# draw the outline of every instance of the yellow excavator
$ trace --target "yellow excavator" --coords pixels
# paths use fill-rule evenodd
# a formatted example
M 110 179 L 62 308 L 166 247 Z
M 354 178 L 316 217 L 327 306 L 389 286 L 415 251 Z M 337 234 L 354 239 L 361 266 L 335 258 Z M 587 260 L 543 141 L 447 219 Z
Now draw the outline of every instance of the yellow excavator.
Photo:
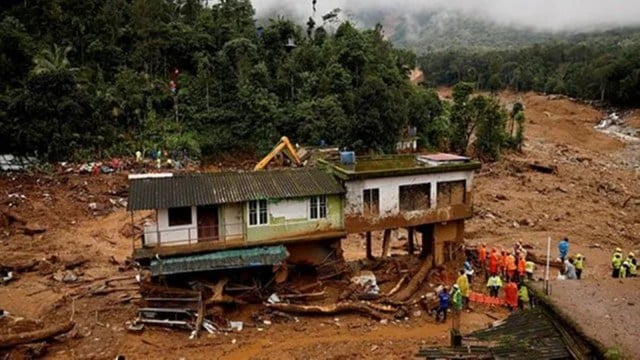
M 302 162 L 295 147 L 291 143 L 289 139 L 285 136 L 283 136 L 273 149 L 255 166 L 254 170 L 260 170 L 264 169 L 273 158 L 281 152 L 283 152 L 292 162 L 298 166 L 302 166 Z

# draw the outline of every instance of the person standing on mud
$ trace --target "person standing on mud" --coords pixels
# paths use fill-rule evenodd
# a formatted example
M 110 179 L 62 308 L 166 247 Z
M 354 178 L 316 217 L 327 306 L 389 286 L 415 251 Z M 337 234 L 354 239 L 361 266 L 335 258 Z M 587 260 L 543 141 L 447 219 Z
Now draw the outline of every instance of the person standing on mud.
M 486 270 L 487 265 L 486 262 L 487 258 L 487 254 L 486 243 L 483 242 L 479 248 L 478 249 L 478 253 L 479 267 L 480 267 L 479 271 L 481 271 L 486 274 L 487 268 Z
M 459 330 L 460 324 L 460 319 L 461 313 L 463 306 L 463 300 L 461 291 L 458 285 L 454 284 L 452 289 L 451 298 L 452 303 L 454 307 L 453 322 L 452 326 L 454 330 Z
M 501 278 L 495 273 L 492 273 L 487 282 L 487 287 L 489 290 L 490 296 L 493 297 L 497 298 L 501 287 L 503 286 Z
M 493 247 L 489 256 L 489 273 L 492 274 L 497 274 L 499 269 L 499 255 L 497 254 L 497 250 Z
M 518 305 L 518 288 L 515 282 L 509 281 L 505 287 L 504 290 L 505 302 L 510 311 L 513 311 Z
M 564 274 L 566 279 L 569 280 L 573 280 L 577 279 L 576 270 L 575 266 L 574 265 L 574 258 L 570 258 L 564 261 Z
M 468 309 L 469 305 L 469 284 L 467 276 L 464 269 L 459 271 L 459 276 L 457 279 L 456 284 L 461 292 L 463 308 Z
M 440 292 L 438 295 L 439 299 L 439 306 L 437 310 L 436 311 L 436 322 L 439 322 L 442 315 L 442 322 L 446 322 L 447 318 L 447 313 L 450 300 L 451 300 L 449 294 L 448 290 L 445 286 Z
M 635 254 L 632 252 L 630 252 L 627 257 L 626 261 L 629 265 L 628 266 L 628 270 L 627 277 L 637 277 L 637 262 L 635 258 Z
M 569 251 L 569 239 L 566 237 L 559 243 L 558 247 L 559 251 L 559 256 L 562 262 L 564 263 Z
M 584 266 L 585 257 L 579 253 L 575 256 L 574 263 L 576 274 L 577 279 L 580 280 L 581 276 Z
M 528 259 L 525 263 L 525 270 L 527 277 L 528 280 L 533 280 L 533 277 L 535 269 L 535 264 L 533 261 L 529 260 Z
M 524 308 L 525 303 L 529 303 L 530 301 L 529 295 L 528 292 L 528 288 L 524 285 L 523 281 L 519 283 L 518 298 L 518 306 L 519 310 L 523 310 Z
M 623 261 L 622 256 L 622 251 L 620 248 L 616 248 L 613 255 L 611 263 L 612 263 L 612 277 L 615 278 L 619 278 L 620 276 L 620 271 L 622 264 Z

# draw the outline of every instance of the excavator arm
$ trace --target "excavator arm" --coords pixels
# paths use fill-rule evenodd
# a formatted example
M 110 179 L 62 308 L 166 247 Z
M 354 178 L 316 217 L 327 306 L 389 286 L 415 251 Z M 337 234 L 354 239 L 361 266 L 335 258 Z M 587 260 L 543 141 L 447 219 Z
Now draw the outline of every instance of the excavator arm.
M 254 170 L 259 170 L 264 169 L 273 158 L 279 153 L 286 148 L 285 154 L 298 166 L 302 166 L 302 162 L 296 151 L 295 147 L 291 144 L 290 140 L 285 136 L 283 136 L 275 147 L 255 166 Z

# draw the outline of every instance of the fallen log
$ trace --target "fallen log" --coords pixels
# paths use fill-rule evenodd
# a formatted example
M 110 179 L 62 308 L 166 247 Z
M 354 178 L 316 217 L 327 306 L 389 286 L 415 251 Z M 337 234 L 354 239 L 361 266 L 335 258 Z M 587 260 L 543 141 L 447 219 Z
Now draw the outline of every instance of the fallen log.
M 528 165 L 530 169 L 539 172 L 546 174 L 556 174 L 558 170 L 556 165 L 552 165 L 548 166 L 535 163 L 529 163 Z
M 278 297 L 282 299 L 294 299 L 307 298 L 305 299 L 314 298 L 323 298 L 326 294 L 324 290 L 320 292 L 311 293 L 291 294 L 278 294 Z
M 408 277 L 408 274 L 403 275 L 401 278 L 398 282 L 386 295 L 387 296 L 391 296 L 398 292 L 400 289 L 401 285 L 405 282 Z
M 70 331 L 75 326 L 75 322 L 67 322 L 63 324 L 39 330 L 8 335 L 0 336 L 0 349 L 5 348 L 10 348 L 19 345 L 47 340 Z
M 430 255 L 425 258 L 418 272 L 412 278 L 406 287 L 399 292 L 394 296 L 394 300 L 399 301 L 404 301 L 410 298 L 417 290 L 420 285 L 426 278 L 433 265 L 433 257 L 434 256 Z
M 75 268 L 85 264 L 85 263 L 89 262 L 89 259 L 82 256 L 77 257 L 70 260 L 65 260 L 64 263 L 64 268 L 67 270 L 71 270 Z
M 140 287 L 136 286 L 122 286 L 124 287 L 103 288 L 99 288 L 95 290 L 90 292 L 91 295 L 104 295 L 115 292 L 126 291 L 138 291 Z
M 302 305 L 278 303 L 274 304 L 264 304 L 270 309 L 286 312 L 308 314 L 316 314 L 327 315 L 348 312 L 356 312 L 368 315 L 377 320 L 383 319 L 386 317 L 382 313 L 363 303 L 355 302 L 342 302 L 323 306 L 321 305 Z

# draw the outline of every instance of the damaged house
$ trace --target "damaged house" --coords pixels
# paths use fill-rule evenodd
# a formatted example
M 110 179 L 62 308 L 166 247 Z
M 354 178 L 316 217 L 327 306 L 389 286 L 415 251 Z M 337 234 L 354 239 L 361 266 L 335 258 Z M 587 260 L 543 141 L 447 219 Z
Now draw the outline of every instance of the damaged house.
M 287 262 L 315 264 L 339 253 L 339 241 L 345 235 L 343 209 L 344 188 L 336 178 L 324 171 L 312 168 L 263 171 L 184 174 L 164 174 L 130 175 L 129 211 L 153 210 L 154 221 L 145 224 L 142 237 L 134 240 L 134 258 L 144 266 L 149 266 L 153 276 L 254 266 L 280 265 L 287 258 Z
M 390 229 L 407 228 L 409 236 L 408 251 L 413 253 L 414 233 L 422 234 L 422 255 L 433 255 L 435 265 L 439 265 L 450 258 L 457 245 L 462 243 L 464 231 L 464 221 L 472 216 L 472 186 L 474 170 L 479 169 L 480 164 L 465 157 L 448 154 L 434 154 L 430 155 L 394 155 L 370 157 L 360 157 L 357 161 L 331 160 L 321 160 L 321 164 L 343 182 L 346 192 L 344 215 L 345 230 L 349 233 L 367 233 L 367 256 L 371 258 L 371 231 L 384 231 L 383 247 L 388 247 Z

